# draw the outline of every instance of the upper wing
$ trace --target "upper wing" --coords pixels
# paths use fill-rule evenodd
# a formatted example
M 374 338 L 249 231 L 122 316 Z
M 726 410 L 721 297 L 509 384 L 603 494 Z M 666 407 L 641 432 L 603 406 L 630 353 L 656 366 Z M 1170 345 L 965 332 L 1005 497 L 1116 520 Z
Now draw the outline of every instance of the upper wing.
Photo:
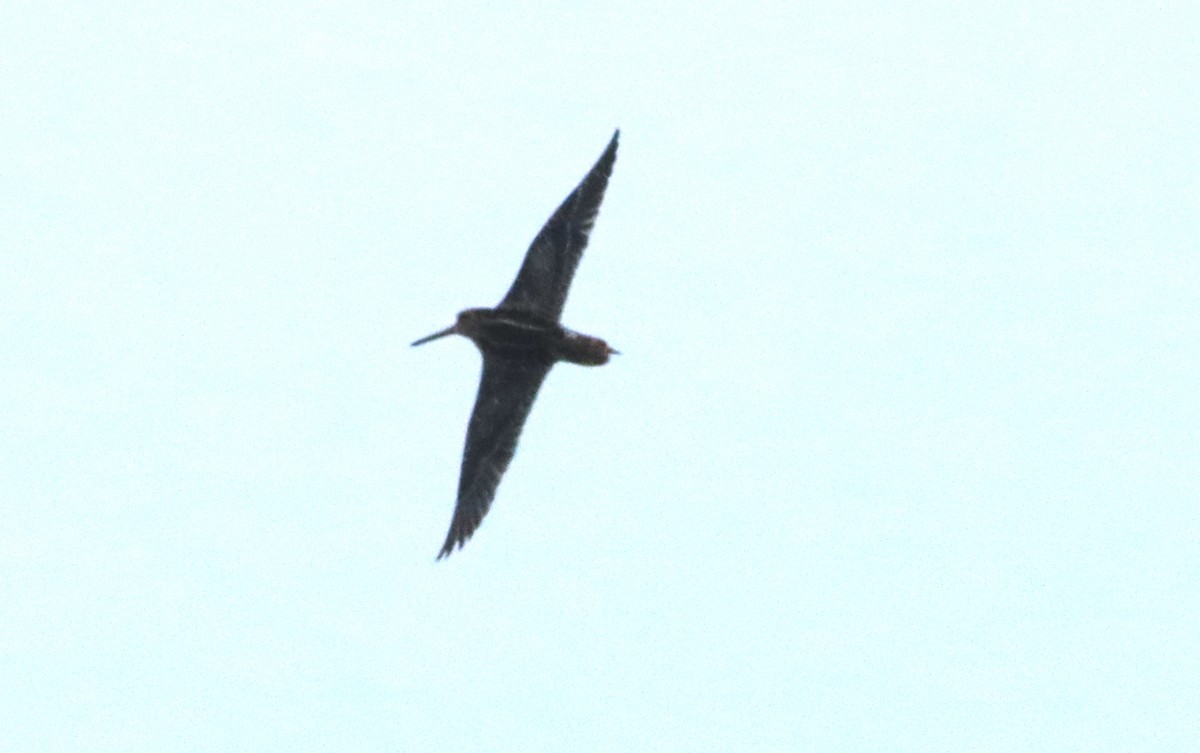
M 515 452 L 520 433 L 539 389 L 553 364 L 534 360 L 511 360 L 485 354 L 480 386 L 467 432 L 456 505 L 448 534 L 438 559 L 448 555 L 472 536 L 490 507 L 499 483 Z
M 554 321 L 559 319 L 574 274 L 587 243 L 615 161 L 619 135 L 617 129 L 602 155 L 581 182 L 555 211 L 532 242 L 516 278 L 498 307 L 523 309 L 536 312 Z

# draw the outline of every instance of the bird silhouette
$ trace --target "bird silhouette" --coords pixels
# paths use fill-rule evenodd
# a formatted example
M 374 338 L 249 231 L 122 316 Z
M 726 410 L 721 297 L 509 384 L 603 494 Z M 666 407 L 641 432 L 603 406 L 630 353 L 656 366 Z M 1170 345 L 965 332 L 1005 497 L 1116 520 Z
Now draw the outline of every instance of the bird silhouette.
M 553 213 L 531 243 L 512 286 L 495 308 L 470 308 L 459 313 L 454 325 L 413 342 L 413 347 L 454 333 L 471 339 L 481 352 L 483 363 L 479 389 L 467 430 L 455 509 L 439 560 L 459 548 L 471 537 L 490 508 L 501 479 L 514 456 L 520 433 L 541 385 L 555 363 L 562 361 L 591 366 L 605 364 L 616 351 L 603 340 L 566 329 L 559 322 L 571 282 L 585 249 L 615 162 L 619 135 L 618 129 L 593 167 Z

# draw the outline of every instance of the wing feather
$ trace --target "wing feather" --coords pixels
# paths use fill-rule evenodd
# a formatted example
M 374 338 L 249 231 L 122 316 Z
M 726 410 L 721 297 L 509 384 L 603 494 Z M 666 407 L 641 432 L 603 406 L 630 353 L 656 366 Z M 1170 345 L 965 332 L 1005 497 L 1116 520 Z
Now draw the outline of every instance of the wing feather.
M 615 161 L 619 136 L 619 129 L 613 135 L 607 147 L 583 180 L 567 197 L 551 216 L 530 245 L 517 277 L 498 307 L 521 309 L 536 312 L 554 321 L 559 320 L 573 278 L 598 213 Z
M 514 456 L 520 434 L 538 391 L 553 364 L 533 359 L 509 359 L 496 355 L 485 355 L 479 389 L 467 432 L 456 505 L 448 534 L 438 559 L 445 557 L 468 540 L 479 526 L 490 507 L 501 479 Z

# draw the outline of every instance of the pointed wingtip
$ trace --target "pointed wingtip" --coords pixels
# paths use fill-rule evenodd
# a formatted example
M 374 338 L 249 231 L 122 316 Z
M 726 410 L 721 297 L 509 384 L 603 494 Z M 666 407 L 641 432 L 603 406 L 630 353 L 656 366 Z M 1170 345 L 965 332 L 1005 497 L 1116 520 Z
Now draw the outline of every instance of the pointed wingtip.
M 450 531 L 448 531 L 446 539 L 435 561 L 440 561 L 450 555 L 457 549 L 461 549 L 471 535 L 463 535 L 457 531 L 453 520 Z

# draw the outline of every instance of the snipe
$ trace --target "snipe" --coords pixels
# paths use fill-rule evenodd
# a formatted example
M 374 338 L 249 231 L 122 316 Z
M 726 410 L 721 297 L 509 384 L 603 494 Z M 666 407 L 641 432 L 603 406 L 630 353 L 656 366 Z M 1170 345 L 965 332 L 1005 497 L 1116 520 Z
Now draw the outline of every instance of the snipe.
M 471 339 L 481 352 L 483 363 L 480 385 L 467 430 L 456 504 L 448 534 L 437 559 L 447 556 L 471 537 L 490 508 L 500 481 L 515 452 L 519 436 L 538 391 L 553 365 L 561 360 L 592 367 L 606 363 L 615 351 L 605 341 L 564 328 L 559 322 L 569 288 L 599 210 L 616 157 L 619 129 L 591 170 L 548 219 L 531 244 L 512 286 L 496 308 L 472 308 L 460 312 L 454 325 L 411 343 L 415 346 L 455 333 Z

